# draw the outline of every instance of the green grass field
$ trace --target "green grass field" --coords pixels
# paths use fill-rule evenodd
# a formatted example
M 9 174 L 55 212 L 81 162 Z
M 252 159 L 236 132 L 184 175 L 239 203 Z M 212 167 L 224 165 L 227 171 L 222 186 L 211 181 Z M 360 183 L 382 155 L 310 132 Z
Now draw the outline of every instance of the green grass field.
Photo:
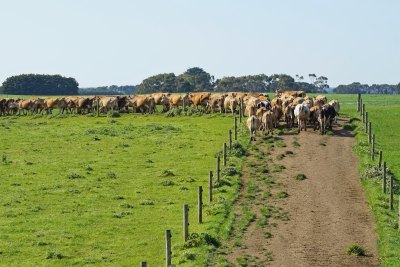
M 208 170 L 215 170 L 217 152 L 221 150 L 223 142 L 228 140 L 228 131 L 233 125 L 233 118 L 216 115 L 192 117 L 186 116 L 167 118 L 162 115 L 136 115 L 128 114 L 118 118 L 77 116 L 61 117 L 0 117 L 1 132 L 0 153 L 5 153 L 6 159 L 0 165 L 0 217 L 0 266 L 61 266 L 84 265 L 134 266 L 147 259 L 149 266 L 162 266 L 165 261 L 165 229 L 172 229 L 173 264 L 192 266 L 200 265 L 205 262 L 209 251 L 213 249 L 210 244 L 183 250 L 182 221 L 182 204 L 190 204 L 190 232 L 205 233 L 217 239 L 229 232 L 230 204 L 235 197 L 238 189 L 238 175 L 223 176 L 233 184 L 226 182 L 215 189 L 214 204 L 208 205 Z M 204 187 L 204 223 L 200 226 L 197 222 L 197 190 L 200 185 Z M 240 158 L 230 157 L 229 165 L 240 165 Z M 239 138 L 244 139 L 248 132 L 243 131 Z
M 228 235 L 233 216 L 229 209 L 238 189 L 238 175 L 224 177 L 231 182 L 217 188 L 214 205 L 209 205 L 207 201 L 207 182 L 209 170 L 215 170 L 215 156 L 228 136 L 228 129 L 232 128 L 232 118 L 218 115 L 209 115 L 194 117 L 184 116 L 168 118 L 162 115 L 149 116 L 126 114 L 119 118 L 76 116 L 44 116 L 0 117 L 0 153 L 5 152 L 6 160 L 0 167 L 0 192 L 2 199 L 0 206 L 0 266 L 43 265 L 60 266 L 96 264 L 101 265 L 136 265 L 144 259 L 151 266 L 161 266 L 165 262 L 164 235 L 166 229 L 172 229 L 173 263 L 182 266 L 198 266 L 207 262 L 208 255 L 214 248 L 210 245 L 188 248 L 183 248 L 182 227 L 182 207 L 184 203 L 190 204 L 190 232 L 206 233 L 213 237 L 223 238 Z M 400 178 L 400 125 L 398 117 L 400 113 L 400 95 L 362 95 L 376 138 L 376 150 L 383 149 L 388 168 Z M 396 266 L 400 261 L 400 237 L 397 220 L 399 185 L 396 186 L 395 210 L 388 211 L 388 196 L 381 193 L 380 179 L 363 178 L 362 182 L 377 224 L 379 252 L 383 266 Z M 356 150 L 360 159 L 360 175 L 364 177 L 378 161 L 371 162 L 363 126 L 358 120 L 352 120 L 351 126 L 356 134 Z M 341 104 L 341 116 L 358 119 L 356 95 L 327 95 L 328 99 L 338 99 Z M 197 188 L 201 184 L 204 189 L 204 225 L 197 224 Z M 229 163 L 239 170 L 240 159 L 231 156 Z M 248 132 L 243 128 L 240 137 L 243 143 L 247 142 Z

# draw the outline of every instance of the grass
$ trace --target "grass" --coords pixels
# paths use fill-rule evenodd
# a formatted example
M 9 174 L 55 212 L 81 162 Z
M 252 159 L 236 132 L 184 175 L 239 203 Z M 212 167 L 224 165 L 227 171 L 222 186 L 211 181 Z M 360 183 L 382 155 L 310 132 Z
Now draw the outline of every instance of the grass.
M 208 175 L 210 170 L 215 171 L 215 160 L 214 156 L 228 136 L 228 129 L 232 128 L 232 120 L 220 115 L 216 116 L 206 115 L 194 118 L 188 116 L 167 118 L 163 115 L 125 115 L 114 117 L 112 123 L 108 117 L 68 116 L 64 118 L 52 117 L 0 117 L 0 154 L 6 153 L 6 160 L 0 163 L 0 192 L 2 196 L 1 206 L 0 265 L 9 266 L 43 265 L 60 266 L 85 265 L 89 264 L 122 266 L 136 264 L 145 259 L 152 266 L 162 266 L 164 262 L 164 237 L 166 229 L 171 229 L 174 247 L 174 256 L 190 258 L 191 266 L 203 265 L 209 252 L 208 245 L 191 248 L 190 252 L 185 251 L 181 237 L 182 204 L 189 204 L 190 232 L 206 233 L 213 237 L 226 236 L 229 231 L 229 224 L 233 219 L 231 204 L 237 196 L 241 159 L 234 157 L 228 159 L 229 165 L 240 167 L 225 172 L 232 186 L 223 186 L 224 190 L 215 191 L 212 212 L 205 212 L 212 206 L 204 206 L 203 224 L 197 224 L 194 219 L 197 215 L 197 186 L 208 188 Z M 243 155 L 245 148 L 235 145 L 237 154 Z M 240 141 L 247 140 L 247 131 L 239 135 Z M 203 199 L 209 194 L 204 190 Z
M 364 256 L 366 256 L 366 252 L 364 248 L 361 245 L 357 244 L 353 244 L 349 246 L 346 252 L 347 255 Z
M 307 179 L 306 175 L 302 174 L 297 174 L 295 177 L 296 180 L 303 180 Z

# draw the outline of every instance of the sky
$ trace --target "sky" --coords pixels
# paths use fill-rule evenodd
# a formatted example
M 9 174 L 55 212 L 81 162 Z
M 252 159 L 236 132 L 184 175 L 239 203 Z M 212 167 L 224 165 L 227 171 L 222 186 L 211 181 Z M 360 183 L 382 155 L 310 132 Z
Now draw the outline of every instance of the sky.
M 67 77 L 74 77 L 82 87 L 110 85 L 135 85 L 151 75 L 174 72 L 177 76 L 190 67 L 200 67 L 216 77 L 282 73 L 291 75 L 302 74 L 307 82 L 310 72 L 327 77 L 330 87 L 355 82 L 371 84 L 396 84 L 400 82 L 400 1 L 382 0 L 290 0 L 141 0 L 0 0 L 0 83 L 10 76 L 26 73 L 51 74 L 60 74 Z

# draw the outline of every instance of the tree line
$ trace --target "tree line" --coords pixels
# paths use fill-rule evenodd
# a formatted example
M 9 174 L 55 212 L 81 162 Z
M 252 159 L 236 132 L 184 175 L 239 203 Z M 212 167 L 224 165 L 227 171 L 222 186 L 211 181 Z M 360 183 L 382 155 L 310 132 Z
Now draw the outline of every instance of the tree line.
M 1 93 L 5 94 L 26 95 L 78 95 L 78 82 L 73 78 L 62 77 L 61 75 L 28 74 L 22 74 L 20 75 L 12 76 L 6 79 L 2 84 Z
M 303 76 L 296 75 L 296 79 L 286 74 L 275 74 L 268 76 L 264 74 L 241 76 L 237 77 L 231 76 L 215 80 L 214 76 L 210 74 L 198 67 L 188 69 L 183 73 L 177 76 L 173 73 L 165 73 L 154 75 L 143 80 L 137 87 L 137 93 L 143 93 L 166 92 L 173 92 L 180 93 L 185 92 L 208 91 L 222 92 L 231 91 L 254 92 L 274 92 L 278 89 L 285 90 L 303 90 L 312 93 L 324 92 L 329 86 L 327 82 L 328 78 L 321 76 L 318 77 L 314 74 L 309 74 L 310 83 L 304 81 Z
M 304 76 L 296 74 L 295 77 L 285 74 L 273 74 L 269 76 L 262 74 L 242 76 L 237 77 L 231 76 L 215 79 L 214 76 L 199 67 L 188 68 L 183 74 L 176 75 L 173 73 L 163 73 L 151 76 L 145 79 L 138 85 L 116 86 L 118 85 L 84 88 L 78 88 L 78 82 L 73 78 L 63 77 L 59 75 L 25 74 L 9 77 L 4 81 L 0 90 L 0 94 L 32 95 L 111 95 L 132 94 L 136 93 L 143 94 L 147 94 L 157 92 L 168 92 L 177 93 L 207 91 L 212 92 L 242 91 L 243 92 L 274 92 L 277 90 L 302 90 L 308 93 L 324 93 L 329 89 L 328 78 L 324 76 L 318 76 L 313 73 L 308 75 L 309 81 L 306 82 Z M 400 83 L 396 85 L 391 85 L 385 84 L 379 85 L 375 84 L 370 86 L 366 84 L 361 84 L 356 82 L 348 85 L 340 85 L 333 91 L 336 93 L 348 94 L 352 93 L 377 94 L 400 94 Z
M 370 86 L 367 84 L 362 84 L 358 82 L 355 82 L 348 85 L 340 85 L 335 88 L 334 92 L 340 94 L 355 94 L 359 93 L 364 94 L 399 94 L 400 92 L 400 83 L 396 85 L 380 84 L 374 84 Z

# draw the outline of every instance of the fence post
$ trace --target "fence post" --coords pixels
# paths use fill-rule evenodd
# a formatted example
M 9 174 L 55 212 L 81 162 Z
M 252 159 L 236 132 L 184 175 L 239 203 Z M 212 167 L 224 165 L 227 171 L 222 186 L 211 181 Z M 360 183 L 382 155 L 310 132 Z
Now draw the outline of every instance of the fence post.
M 217 159 L 217 180 L 219 183 L 220 179 L 220 157 L 218 154 Z
M 227 156 L 226 153 L 227 155 L 226 150 L 227 147 L 225 142 L 224 141 L 223 148 L 223 165 L 226 166 L 227 164 Z
M 382 188 L 383 192 L 386 193 L 386 161 L 384 161 L 383 164 L 383 173 Z
M 360 103 L 361 95 L 359 92 L 357 102 L 357 111 L 360 112 Z
M 369 133 L 368 130 L 368 112 L 365 112 L 365 119 L 364 117 L 365 121 L 365 127 L 364 125 L 365 129 L 365 133 L 369 134 L 367 133 Z
M 244 117 L 244 101 L 242 98 L 240 101 L 242 109 L 241 107 L 242 114 L 241 112 L 242 117 Z
M 362 122 L 365 123 L 365 104 L 363 104 L 362 113 Z
M 371 157 L 372 161 L 374 161 L 374 157 L 375 143 L 375 134 L 372 134 L 372 140 L 371 153 Z
M 399 198 L 398 209 L 399 207 L 398 216 L 398 228 L 400 231 L 400 196 L 399 194 Z
M 100 103 L 99 98 L 97 98 L 97 117 L 99 117 L 100 111 L 100 107 L 99 103 L 99 101 Z
M 172 235 L 171 234 L 171 230 L 166 230 L 166 236 L 165 234 L 166 242 L 166 267 L 169 267 L 171 264 L 171 254 L 172 256 L 171 247 L 171 239 Z
M 198 189 L 198 221 L 201 225 L 202 221 L 202 205 L 203 207 L 202 194 L 203 190 L 202 186 L 199 186 Z
M 229 133 L 229 148 L 231 152 L 232 149 L 232 131 L 230 128 Z
M 390 198 L 389 200 L 390 210 L 393 210 L 393 192 L 394 194 L 393 190 L 394 182 L 393 175 L 391 175 L 390 178 Z
M 147 262 L 146 261 L 142 261 L 140 264 L 140 267 L 147 267 Z
M 372 132 L 372 122 L 369 122 L 368 125 L 368 140 L 369 144 L 373 143 L 371 142 Z
M 379 169 L 381 169 L 382 165 L 382 155 L 383 153 L 381 149 L 379 152 Z
M 235 115 L 234 122 L 234 127 L 235 141 L 237 141 L 237 118 Z
M 189 208 L 188 204 L 184 204 L 183 209 L 183 228 L 184 242 L 186 242 L 189 235 Z
M 360 102 L 360 116 L 362 116 L 363 112 L 363 101 L 361 97 Z
M 211 170 L 209 173 L 209 201 L 211 204 L 212 200 L 212 186 L 213 188 L 212 180 L 213 174 Z
M 241 100 L 239 103 L 239 122 L 242 123 L 242 117 L 243 111 L 242 113 L 243 106 Z

